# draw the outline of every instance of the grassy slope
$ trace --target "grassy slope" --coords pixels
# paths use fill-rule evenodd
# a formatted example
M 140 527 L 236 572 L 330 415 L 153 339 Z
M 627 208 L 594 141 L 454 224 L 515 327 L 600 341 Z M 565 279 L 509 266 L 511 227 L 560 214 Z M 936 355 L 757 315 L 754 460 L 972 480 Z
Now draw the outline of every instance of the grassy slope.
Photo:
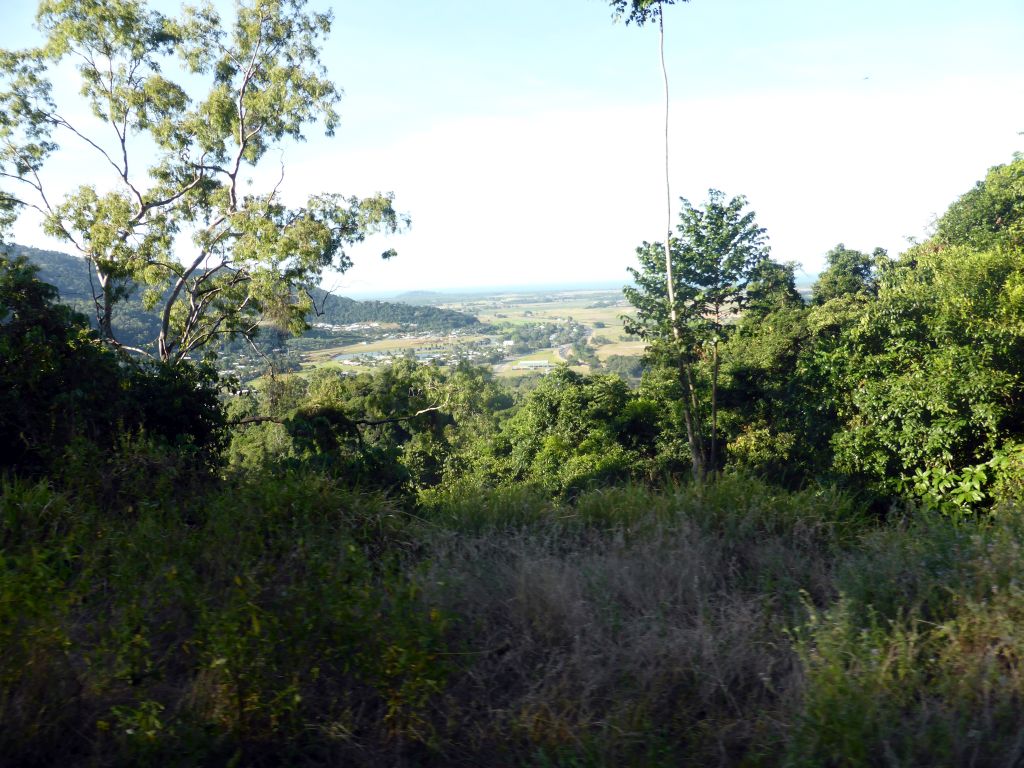
M 957 528 L 941 520 L 882 524 L 866 519 L 855 502 L 824 488 L 789 494 L 745 478 L 728 478 L 704 490 L 621 488 L 590 492 L 571 507 L 554 505 L 526 489 L 437 493 L 413 514 L 380 496 L 353 493 L 315 475 L 239 478 L 189 490 L 157 482 L 143 460 L 125 467 L 98 503 L 25 483 L 6 483 L 0 503 L 3 551 L 0 570 L 0 751 L 8 764 L 276 765 L 876 765 L 1003 765 L 1019 757 L 1024 687 L 1024 594 L 1020 579 L 1024 523 L 1009 509 L 994 524 Z

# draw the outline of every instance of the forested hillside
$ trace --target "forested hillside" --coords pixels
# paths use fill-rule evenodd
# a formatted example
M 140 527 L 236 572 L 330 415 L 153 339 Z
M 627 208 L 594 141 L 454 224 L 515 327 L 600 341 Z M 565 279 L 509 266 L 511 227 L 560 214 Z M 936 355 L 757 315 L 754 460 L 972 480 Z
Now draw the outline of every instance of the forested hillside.
M 14 259 L 22 255 L 39 268 L 39 279 L 57 289 L 61 301 L 94 320 L 96 311 L 93 300 L 95 283 L 91 284 L 92 270 L 87 260 L 56 251 L 7 244 L 0 247 L 6 258 Z M 135 347 L 144 347 L 152 344 L 158 333 L 158 322 L 154 313 L 143 309 L 140 290 L 135 290 L 114 308 L 114 323 L 124 337 L 124 342 Z
M 456 311 L 437 308 L 433 306 L 371 300 L 357 301 L 350 298 L 339 296 L 318 294 L 313 298 L 319 310 L 319 314 L 311 315 L 310 320 L 340 325 L 371 322 L 394 323 L 435 330 L 452 330 L 458 328 L 470 328 L 480 325 L 476 318 Z
M 474 317 L 458 312 L 434 307 L 375 301 L 358 301 L 316 289 L 311 292 L 314 306 L 305 318 L 311 324 L 347 325 L 361 323 L 393 323 L 440 331 L 476 327 L 480 324 Z M 94 314 L 93 291 L 90 281 L 91 270 L 86 260 L 63 253 L 12 244 L 5 246 L 9 259 L 22 255 L 39 267 L 39 279 L 57 288 L 62 301 L 90 317 Z M 114 322 L 127 345 L 144 348 L 152 344 L 158 333 L 157 318 L 143 307 L 143 288 L 137 285 L 116 308 Z

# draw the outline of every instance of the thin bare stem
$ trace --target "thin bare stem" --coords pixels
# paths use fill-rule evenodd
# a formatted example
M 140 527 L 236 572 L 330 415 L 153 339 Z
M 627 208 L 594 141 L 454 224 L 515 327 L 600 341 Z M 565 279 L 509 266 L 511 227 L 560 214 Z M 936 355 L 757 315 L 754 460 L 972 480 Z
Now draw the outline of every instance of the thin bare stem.
M 665 56 L 665 39 L 663 19 L 663 11 L 660 6 L 657 10 L 659 25 L 660 59 L 663 77 L 664 91 L 665 119 L 664 141 L 665 149 L 665 183 L 666 205 L 666 236 L 664 245 L 667 291 L 671 324 L 674 339 L 679 342 L 680 332 L 676 309 L 673 270 L 671 250 L 672 228 L 672 205 L 670 175 L 670 99 L 669 82 Z

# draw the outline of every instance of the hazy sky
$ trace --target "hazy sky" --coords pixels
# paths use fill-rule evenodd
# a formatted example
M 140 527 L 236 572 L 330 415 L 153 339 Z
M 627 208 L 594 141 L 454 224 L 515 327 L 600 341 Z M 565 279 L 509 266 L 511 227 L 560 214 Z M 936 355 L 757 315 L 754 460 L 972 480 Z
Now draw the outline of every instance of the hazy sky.
M 358 292 L 513 284 L 624 281 L 637 244 L 664 231 L 661 94 L 657 30 L 615 24 L 602 0 L 388 0 L 336 0 L 334 29 L 323 56 L 333 78 L 345 91 L 342 126 L 332 140 L 311 131 L 307 144 L 285 147 L 286 193 L 295 203 L 314 190 L 356 194 L 394 190 L 398 207 L 413 217 L 411 231 L 355 249 L 356 266 L 344 276 L 328 278 L 328 286 Z M 862 250 L 882 246 L 897 254 L 993 165 L 1008 162 L 1024 143 L 1024 2 L 1017 0 L 694 0 L 666 11 L 667 56 L 672 88 L 672 195 L 702 201 L 709 187 L 746 196 L 769 234 L 775 259 L 799 261 L 809 273 L 819 270 L 825 252 L 839 241 Z M 29 41 L 34 2 L 1 0 L 0 47 L 17 47 Z M 54 164 L 47 178 L 55 185 L 82 183 L 60 169 L 82 169 L 70 161 Z M 44 245 L 28 221 L 16 230 L 16 241 Z M 374 255 L 392 245 L 399 259 L 384 263 Z M 276 156 L 268 158 L 267 175 L 278 174 Z

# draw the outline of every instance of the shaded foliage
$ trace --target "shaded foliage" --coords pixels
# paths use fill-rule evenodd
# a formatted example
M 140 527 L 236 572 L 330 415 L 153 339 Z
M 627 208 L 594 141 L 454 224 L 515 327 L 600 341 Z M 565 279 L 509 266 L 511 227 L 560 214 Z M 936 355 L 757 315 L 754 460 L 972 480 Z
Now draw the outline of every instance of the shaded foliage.
M 36 269 L 22 257 L 12 260 L 0 257 L 0 429 L 4 435 L 0 467 L 23 474 L 58 474 L 71 453 L 82 453 L 81 440 L 92 446 L 101 463 L 92 470 L 101 474 L 103 463 L 115 456 L 124 437 L 142 437 L 157 441 L 180 456 L 188 455 L 204 466 L 218 461 L 223 442 L 224 421 L 219 400 L 217 373 L 203 366 L 182 365 L 179 370 L 125 358 L 100 345 L 85 317 L 58 303 L 56 289 L 36 279 Z

